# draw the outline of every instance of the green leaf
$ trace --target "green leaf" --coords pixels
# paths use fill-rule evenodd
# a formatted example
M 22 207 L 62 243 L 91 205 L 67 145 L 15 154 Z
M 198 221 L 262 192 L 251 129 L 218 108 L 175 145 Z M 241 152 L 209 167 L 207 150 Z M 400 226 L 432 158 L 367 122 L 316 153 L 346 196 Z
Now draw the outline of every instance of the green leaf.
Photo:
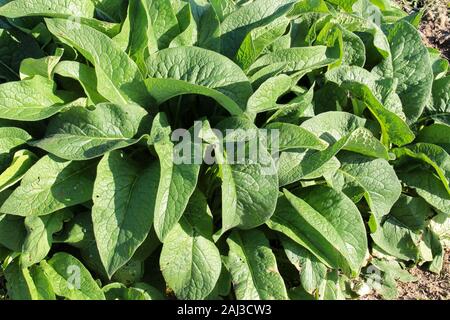
M 259 70 L 257 69 L 279 67 L 278 72 L 289 73 L 298 72 L 302 72 L 306 73 L 310 71 L 324 67 L 333 63 L 339 58 L 335 48 L 328 48 L 325 46 L 312 46 L 310 47 L 305 47 L 282 49 L 267 54 L 258 59 L 250 68 L 249 73 L 252 74 L 252 79 L 256 79 L 255 72 Z
M 225 164 L 221 166 L 222 176 L 222 231 L 230 230 L 234 227 L 238 227 L 244 229 L 251 229 L 264 223 L 273 213 L 275 208 L 278 188 L 278 180 L 274 163 L 269 154 L 264 150 L 260 150 L 263 159 L 260 159 L 261 163 L 251 164 L 237 164 L 229 165 Z
M 447 153 L 450 153 L 450 142 L 448 138 L 450 134 L 450 125 L 443 124 L 439 123 L 435 123 L 431 125 L 426 127 L 425 127 L 420 131 L 418 136 L 415 142 L 424 142 L 434 144 L 439 146 L 446 150 Z
M 244 70 L 248 69 L 264 51 L 266 48 L 282 36 L 285 32 L 289 23 L 289 18 L 281 17 L 274 20 L 269 24 L 261 26 L 262 27 L 252 29 L 244 38 L 238 50 L 234 59 L 239 66 Z
M 369 19 L 362 17 L 357 16 L 344 13 L 337 13 L 333 15 L 331 22 L 335 22 L 339 24 L 349 31 L 361 33 L 362 32 L 370 34 L 375 47 L 382 56 L 386 58 L 390 55 L 390 47 L 387 38 L 379 26 Z
M 22 216 L 26 217 L 31 216 L 42 216 L 50 214 L 61 209 L 69 207 L 89 201 L 92 195 L 94 165 L 90 162 L 71 162 L 48 156 L 44 156 L 26 173 L 22 180 L 21 184 L 11 195 L 0 208 L 0 212 L 8 214 Z
M 152 130 L 151 137 L 156 137 L 161 140 L 154 142 L 154 147 L 159 158 L 160 168 L 159 175 L 159 184 L 156 199 L 154 222 L 155 231 L 159 239 L 163 242 L 170 231 L 178 222 L 187 206 L 190 198 L 196 187 L 201 164 L 195 162 L 195 149 L 194 154 L 184 159 L 174 159 L 177 154 L 177 150 L 174 145 L 170 140 L 169 134 L 171 130 L 165 115 L 160 113 L 155 118 Z M 187 150 L 192 151 L 194 145 L 189 141 L 183 141 L 183 153 L 187 145 Z
M 208 296 L 215 287 L 221 273 L 222 261 L 218 250 L 212 240 L 212 216 L 207 204 L 206 199 L 198 190 L 193 195 L 183 217 L 181 219 L 178 224 L 174 226 L 165 239 L 160 258 L 160 262 L 161 270 L 168 285 L 175 293 L 178 299 L 190 299 L 194 300 L 203 299 Z
M 235 294 L 237 299 L 242 300 L 287 300 L 288 298 L 285 285 L 278 269 L 275 257 L 264 234 L 260 231 L 256 230 L 249 230 L 240 232 L 234 231 L 227 240 L 230 251 L 226 260 L 226 265 L 231 274 Z
M 0 28 L 0 79 L 11 81 L 20 80 L 19 71 L 20 64 L 24 58 L 42 58 L 44 54 L 36 40 L 30 35 L 28 35 L 13 29 L 4 28 Z
M 345 150 L 354 152 L 369 156 L 381 158 L 389 160 L 388 150 L 381 143 L 378 139 L 376 139 L 370 131 L 364 128 L 366 124 L 366 120 L 349 113 L 341 112 L 327 112 L 318 115 L 302 123 L 302 127 L 310 131 L 323 140 L 331 144 L 332 144 L 349 134 L 352 134 L 349 140 L 343 148 Z
M 42 140 L 34 141 L 31 144 L 64 159 L 71 160 L 86 160 L 99 157 L 110 151 L 127 147 L 137 143 L 140 139 L 137 135 L 142 125 L 145 125 L 148 113 L 142 108 L 134 104 L 124 105 L 117 105 L 109 103 L 104 103 L 96 106 L 94 110 L 90 110 L 83 107 L 73 108 L 52 118 L 47 128 L 46 135 Z
M 19 147 L 23 145 L 28 141 L 33 138 L 24 130 L 19 128 L 11 127 L 0 127 L 0 170 L 2 170 L 9 164 L 10 160 L 10 153 Z
M 53 241 L 53 235 L 62 229 L 64 220 L 67 219 L 68 212 L 60 211 L 52 214 L 40 217 L 32 216 L 25 218 L 25 226 L 27 230 L 27 236 L 23 245 L 20 260 L 22 267 L 28 267 L 41 261 L 47 256 L 50 251 Z
M 119 24 L 110 23 L 92 18 L 94 13 L 94 7 L 91 1 L 87 0 L 79 1 L 77 4 L 73 3 L 68 4 L 62 0 L 57 1 L 39 0 L 30 2 L 25 0 L 20 0 L 11 2 L 0 8 L 0 15 L 10 18 L 33 17 L 43 17 L 62 18 L 75 20 L 92 27 L 99 31 L 111 36 L 117 33 L 119 28 Z
M 0 192 L 5 190 L 14 185 L 21 180 L 28 170 L 34 165 L 37 160 L 36 155 L 29 151 L 25 150 L 22 150 L 15 153 L 12 160 L 11 164 L 0 176 Z
M 363 67 L 366 61 L 366 50 L 363 42 L 355 33 L 351 32 L 346 29 L 342 27 L 338 29 L 342 32 L 343 42 L 343 51 L 342 63 L 348 65 L 353 65 Z
M 101 103 L 106 101 L 97 91 L 97 79 L 96 74 L 94 69 L 84 64 L 74 61 L 63 61 L 58 63 L 53 71 L 54 73 L 63 77 L 71 78 L 79 81 L 83 88 L 88 98 L 95 104 Z
M 48 79 L 40 76 L 36 76 L 31 79 L 15 82 L 9 82 L 0 85 L 0 118 L 5 119 L 25 121 L 35 121 L 48 118 L 65 108 L 66 100 L 54 94 L 55 83 Z
M 344 300 L 345 298 L 344 294 L 343 294 L 340 282 L 340 278 L 339 274 L 337 270 L 333 270 L 327 273 L 326 281 L 323 283 L 319 293 L 319 300 Z
M 393 207 L 390 213 L 395 219 L 409 229 L 415 232 L 419 232 L 425 229 L 428 223 L 428 219 L 434 214 L 428 204 L 422 198 L 416 197 L 411 197 L 406 195 L 402 195 Z
M 141 287 L 132 287 L 128 288 L 121 283 L 112 283 L 107 285 L 102 289 L 106 297 L 106 300 L 164 300 L 164 298 L 160 292 L 156 289 L 148 285 L 138 284 Z
M 51 284 L 42 267 L 38 265 L 35 265 L 29 268 L 29 270 L 32 278 L 36 286 L 40 300 L 56 300 L 55 292 L 54 291 Z
M 431 230 L 427 229 L 424 236 L 426 244 L 430 249 L 432 254 L 432 260 L 428 266 L 428 269 L 432 272 L 437 273 L 435 274 L 440 274 L 444 264 L 444 249 L 442 244 L 438 235 Z
M 94 3 L 97 14 L 107 19 L 104 20 L 120 21 L 126 12 L 126 2 L 119 1 L 113 0 L 92 0 L 93 4 Z
M 410 24 L 404 21 L 399 21 L 389 28 L 388 37 L 391 51 L 393 71 L 393 77 L 398 80 L 397 92 L 402 102 L 404 111 L 406 115 L 408 124 L 414 123 L 421 115 L 429 99 L 431 93 L 433 80 L 433 73 L 427 49 L 423 43 L 419 32 Z
M 229 14 L 224 20 L 221 25 L 222 37 L 222 50 L 225 56 L 233 58 L 238 50 L 248 33 L 256 28 L 264 26 L 277 19 L 285 15 L 291 8 L 295 1 L 291 0 L 281 0 L 276 2 L 269 0 L 261 0 L 252 2 L 247 5 L 243 6 Z
M 312 110 L 312 105 L 314 94 L 314 85 L 308 91 L 298 96 L 293 99 L 288 103 L 284 105 L 278 105 L 279 109 L 273 113 L 270 117 L 266 122 L 267 123 L 275 121 L 279 121 L 296 124 L 300 123 L 300 119 L 306 116 L 309 116 L 308 111 Z
M 344 273 L 354 276 L 358 274 L 367 251 L 367 241 L 363 222 L 358 210 L 351 200 L 342 193 L 327 187 L 318 187 L 304 191 L 304 200 L 284 189 L 284 196 L 279 200 L 277 209 L 267 225 L 272 229 L 282 233 L 307 249 L 323 263 L 330 267 L 342 269 Z
M 143 82 L 142 76 L 136 64 L 122 51 L 116 46 L 108 36 L 90 27 L 70 20 L 54 19 L 46 19 L 47 27 L 57 38 L 80 51 L 80 53 L 94 65 L 98 82 L 97 89 L 100 94 L 111 102 L 119 104 L 127 104 L 133 102 L 146 106 L 148 101 L 148 94 Z
M 407 147 L 395 149 L 392 151 L 396 154 L 397 158 L 408 157 L 416 159 L 423 161 L 433 167 L 437 174 L 441 180 L 448 193 L 450 194 L 450 155 L 442 148 L 436 145 L 427 143 L 418 143 Z
M 159 105 L 160 104 L 178 95 L 191 94 L 199 94 L 208 96 L 214 99 L 232 114 L 240 114 L 244 111 L 248 99 L 252 93 L 252 88 L 248 79 L 241 69 L 230 60 L 223 56 L 212 51 L 200 48 L 192 47 L 179 47 L 162 50 L 150 57 L 147 61 L 148 75 L 151 78 L 146 80 L 146 84 L 150 93 Z
M 450 112 L 450 76 L 448 76 L 434 81 L 432 91 L 432 106 L 429 107 L 429 111 L 433 113 L 446 113 Z
M 48 281 L 40 268 L 36 266 L 30 270 L 26 268 L 22 268 L 17 260 L 16 260 L 10 264 L 9 264 L 5 271 L 5 277 L 7 281 L 6 285 L 9 297 L 13 300 L 55 300 L 55 296 L 52 289 L 48 285 Z
M 344 137 L 335 143 L 331 145 L 326 149 L 322 151 L 318 150 L 306 150 L 302 149 L 284 152 L 281 155 L 278 164 L 278 173 L 280 186 L 284 186 L 298 181 L 302 179 L 306 180 L 312 176 L 315 178 L 318 171 L 323 167 L 330 164 L 330 162 L 344 147 L 350 140 L 353 134 L 351 134 Z M 334 168 L 335 166 L 332 162 L 330 168 Z
M 413 141 L 415 137 L 413 133 L 406 123 L 395 113 L 385 108 L 378 98 L 372 90 L 370 85 L 364 77 L 363 79 L 364 73 L 359 74 L 359 73 L 347 75 L 344 71 L 349 71 L 353 69 L 343 68 L 345 69 L 335 69 L 327 73 L 326 77 L 328 81 L 338 84 L 344 89 L 350 91 L 353 96 L 365 103 L 371 112 L 380 124 L 383 136 L 382 139 L 384 144 L 387 144 L 389 141 L 399 146 L 402 146 Z
M 418 195 L 435 208 L 450 215 L 450 196 L 448 192 L 439 177 L 431 172 L 422 170 L 416 170 L 413 172 L 399 173 L 399 177 L 409 188 L 414 188 Z
M 417 261 L 419 253 L 415 237 L 411 231 L 403 226 L 393 217 L 389 217 L 371 236 L 377 246 L 387 253 L 397 258 L 404 260 L 410 260 Z
M 145 70 L 145 60 L 148 55 L 157 51 L 157 41 L 152 24 L 150 13 L 150 5 L 155 1 L 131 1 L 129 4 L 129 12 L 128 17 L 130 24 L 129 31 L 129 37 L 126 50 L 129 54 L 141 69 L 141 70 Z
M 316 135 L 308 130 L 296 125 L 286 123 L 278 122 L 272 122 L 264 128 L 270 132 L 274 131 L 278 133 L 278 146 L 277 150 L 272 146 L 270 141 L 268 141 L 269 145 L 269 149 L 272 153 L 276 151 L 283 151 L 291 149 L 296 149 L 301 148 L 319 150 L 324 150 L 327 148 L 327 144 L 316 136 Z
M 449 67 L 449 61 L 442 57 L 440 51 L 436 49 L 432 48 L 427 48 L 429 54 L 434 76 L 435 79 L 439 79 L 445 77 L 447 74 Z
M 54 255 L 49 261 L 42 261 L 40 265 L 43 269 L 52 286 L 56 295 L 72 300 L 105 300 L 105 296 L 101 289 L 88 271 L 79 260 L 67 253 L 59 252 Z
M 197 41 L 198 31 L 196 23 L 191 9 L 191 5 L 196 3 L 193 1 L 184 6 L 178 11 L 177 16 L 178 24 L 180 28 L 180 33 L 170 42 L 169 46 L 170 48 L 184 46 L 194 46 Z
M 51 1 L 47 0 L 35 0 L 31 1 L 23 0 L 14 0 L 0 7 L 0 15 L 10 18 L 18 18 L 28 16 L 47 16 L 52 17 L 67 18 L 72 16 L 77 17 L 93 17 L 95 8 L 91 0 L 82 0 L 69 4 L 64 0 Z
M 29 79 L 36 75 L 41 75 L 39 76 L 45 77 L 51 80 L 53 77 L 53 71 L 55 67 L 63 56 L 64 50 L 62 49 L 57 49 L 54 56 L 46 56 L 48 57 L 38 59 L 30 58 L 23 60 L 20 67 L 20 74 L 21 80 Z
M 20 217 L 8 215 L 0 215 L 0 244 L 5 247 L 15 252 L 20 252 L 26 236 L 26 230 L 24 226 L 24 219 Z
M 434 217 L 430 221 L 430 226 L 429 224 L 430 229 L 440 240 L 444 246 L 448 246 L 450 238 L 450 218 L 448 214 L 449 213 L 440 213 Z
M 170 43 L 180 32 L 178 21 L 172 5 L 171 0 L 150 0 L 147 5 L 152 24 L 153 29 L 156 37 L 159 49 L 164 49 L 168 47 Z
M 105 155 L 98 165 L 93 195 L 94 205 L 92 209 L 92 217 L 96 242 L 102 262 L 107 272 L 110 277 L 126 263 L 130 260 L 137 249 L 145 240 L 151 228 L 155 206 L 157 184 L 159 177 L 158 167 L 153 163 L 147 167 L 142 167 L 126 157 L 120 151 L 114 151 Z
M 247 103 L 246 112 L 251 115 L 277 109 L 279 108 L 277 101 L 280 97 L 288 92 L 294 84 L 292 78 L 286 75 L 282 74 L 281 75 L 273 77 L 264 82 L 255 92 L 249 99 Z
M 401 185 L 394 170 L 386 160 L 382 159 L 375 159 L 353 154 L 344 154 L 339 157 L 341 165 L 332 180 L 333 187 L 338 188 L 351 197 L 355 189 L 360 190 L 371 210 L 373 216 L 369 224 L 371 231 L 374 232 L 382 218 L 389 213 L 392 207 L 399 198 L 402 190 Z
M 289 260 L 300 273 L 300 281 L 302 286 L 306 292 L 313 294 L 320 288 L 323 281 L 325 281 L 327 272 L 327 267 L 311 253 L 303 247 L 288 238 L 281 238 L 284 250 Z

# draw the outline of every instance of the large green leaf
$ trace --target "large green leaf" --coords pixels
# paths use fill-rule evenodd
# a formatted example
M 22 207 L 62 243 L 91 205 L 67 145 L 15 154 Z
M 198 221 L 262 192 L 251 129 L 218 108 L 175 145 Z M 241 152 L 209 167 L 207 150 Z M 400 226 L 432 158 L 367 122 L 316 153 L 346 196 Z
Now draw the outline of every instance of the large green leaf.
M 281 75 L 273 77 L 264 82 L 255 92 L 249 99 L 246 108 L 246 112 L 250 114 L 254 114 L 278 109 L 280 107 L 277 103 L 277 101 L 280 97 L 288 92 L 294 84 L 292 78 L 286 75 L 282 74 Z
M 79 260 L 67 253 L 59 252 L 54 255 L 50 260 L 41 262 L 41 266 L 43 269 L 45 274 L 49 280 L 56 295 L 72 300 L 105 300 L 104 294 L 89 272 Z
M 448 76 L 434 81 L 432 91 L 432 104 L 429 108 L 432 113 L 446 113 L 450 112 L 450 76 Z
M 158 103 L 162 103 L 176 96 L 187 94 L 199 94 L 208 96 L 214 99 L 232 114 L 239 114 L 244 111 L 248 99 L 252 93 L 252 88 L 247 77 L 240 68 L 227 58 L 215 52 L 200 48 L 192 47 L 179 47 L 162 50 L 150 57 L 147 61 L 148 75 L 150 78 L 145 81 L 150 93 Z
M 94 205 L 92 209 L 92 217 L 96 242 L 102 263 L 110 277 L 131 259 L 133 255 L 146 238 L 152 225 L 159 177 L 159 169 L 156 162 L 147 167 L 143 167 L 137 164 L 117 150 L 105 155 L 98 165 L 93 194 Z
M 347 274 L 354 276 L 358 274 L 367 251 L 367 240 L 362 219 L 358 210 L 351 200 L 342 193 L 327 187 L 318 187 L 307 190 L 301 194 L 304 200 L 285 190 L 279 202 L 275 213 L 269 221 L 267 226 L 282 233 L 306 248 L 322 262 L 331 267 L 341 269 Z
M 315 134 L 323 140 L 331 144 L 334 143 L 348 134 L 352 134 L 351 138 L 343 148 L 343 149 L 369 156 L 382 158 L 389 160 L 388 150 L 381 143 L 378 139 L 376 139 L 370 131 L 364 128 L 366 124 L 366 120 L 349 113 L 341 112 L 327 112 L 318 115 L 302 123 L 302 127 L 310 131 Z
M 0 175 L 0 192 L 1 192 L 14 185 L 21 180 L 28 170 L 34 165 L 37 160 L 36 155 L 29 151 L 25 150 L 22 150 L 15 153 L 12 161 L 9 167 L 4 171 Z
M 285 33 L 289 23 L 289 18 L 281 17 L 274 20 L 270 23 L 257 28 L 252 29 L 244 38 L 238 50 L 234 59 L 237 63 L 244 70 L 248 69 L 259 56 L 264 53 L 264 50 L 270 45 L 278 39 Z
M 228 245 L 230 249 L 226 262 L 226 267 L 230 271 L 236 296 L 240 300 L 284 300 L 288 299 L 285 285 L 283 279 L 279 273 L 275 257 L 269 245 L 269 242 L 263 232 L 256 230 L 249 230 L 240 232 L 234 231 L 227 240 Z
M 369 158 L 364 156 L 347 153 L 340 156 L 341 167 L 337 171 L 332 180 L 333 187 L 340 189 L 351 197 L 355 197 L 355 192 L 364 196 L 370 208 L 373 215 L 369 225 L 373 233 L 382 218 L 389 213 L 393 205 L 399 198 L 402 190 L 401 185 L 393 168 L 386 160 Z
M 395 149 L 393 150 L 397 157 L 401 159 L 403 157 L 409 157 L 423 161 L 433 167 L 437 174 L 440 178 L 444 186 L 450 195 L 450 155 L 442 148 L 436 145 L 427 143 L 418 143 L 413 145 L 406 147 Z
M 24 219 L 20 217 L 16 216 L 8 215 L 0 215 L 0 244 L 5 247 L 15 252 L 21 252 L 21 249 L 24 242 L 27 234 L 24 224 Z
M 100 94 L 111 102 L 119 104 L 127 104 L 133 102 L 146 106 L 148 102 L 148 94 L 144 84 L 142 76 L 136 64 L 129 58 L 127 54 L 119 49 L 108 36 L 90 27 L 70 20 L 54 19 L 45 19 L 49 29 L 57 38 L 75 48 L 89 60 L 95 67 L 98 82 L 97 89 Z
M 159 49 L 163 49 L 167 48 L 172 40 L 180 33 L 180 29 L 174 8 L 171 0 L 148 0 L 143 2 L 147 6 L 152 25 L 153 31 L 156 37 Z
M 415 189 L 419 196 L 420 196 L 431 205 L 435 208 L 445 213 L 450 214 L 450 196 L 448 192 L 439 177 L 432 172 L 423 170 L 416 170 L 416 171 L 404 173 L 399 173 L 399 178 L 409 187 Z
M 44 16 L 66 18 L 70 16 L 81 17 L 93 17 L 94 13 L 94 4 L 89 0 L 81 0 L 69 3 L 65 0 L 58 0 L 54 1 L 46 0 L 35 0 L 31 1 L 23 0 L 14 0 L 0 7 L 0 15 L 11 18 L 16 18 L 28 16 Z
M 67 99 L 60 97 L 54 93 L 55 83 L 48 79 L 40 76 L 36 76 L 31 79 L 22 81 L 5 83 L 0 85 L 0 119 L 7 119 L 25 121 L 35 121 L 48 118 L 57 113 L 66 107 Z
M 291 0 L 282 0 L 278 1 L 264 0 L 259 0 L 253 2 L 234 11 L 225 18 L 221 25 L 222 37 L 222 50 L 225 55 L 231 58 L 234 57 L 248 33 L 258 27 L 262 27 L 283 16 L 289 11 L 295 1 Z
M 220 254 L 212 240 L 212 216 L 207 204 L 206 199 L 199 191 L 196 191 L 191 198 L 184 215 L 179 222 L 168 234 L 163 245 L 160 260 L 161 270 L 167 283 L 179 299 L 204 299 L 214 288 L 220 276 L 222 264 Z
M 379 26 L 373 22 L 373 20 L 362 17 L 355 15 L 343 13 L 336 13 L 331 20 L 331 22 L 335 22 L 345 27 L 348 31 L 362 33 L 362 32 L 370 34 L 372 39 L 373 44 L 381 55 L 384 57 L 388 57 L 390 54 L 390 47 L 387 38 Z
M 75 20 L 94 28 L 109 35 L 113 35 L 117 33 L 119 28 L 118 24 L 111 23 L 99 20 L 93 18 L 94 12 L 94 6 L 91 0 L 82 0 L 75 3 L 68 3 L 64 0 L 51 1 L 47 0 L 34 0 L 32 1 L 22 0 L 12 1 L 0 8 L 0 15 L 10 18 L 35 17 L 65 18 L 69 20 Z
M 419 252 L 417 246 L 417 240 L 411 231 L 402 225 L 393 217 L 389 217 L 377 230 L 376 232 L 370 235 L 378 247 L 389 254 L 397 258 L 404 260 L 410 260 L 417 261 Z
M 450 153 L 450 141 L 448 138 L 450 135 L 450 125 L 438 123 L 433 124 L 425 127 L 420 131 L 418 136 L 415 142 L 424 142 L 438 145 L 445 149 L 447 153 Z
M 257 134 L 253 137 L 253 141 L 257 143 L 255 153 L 236 159 L 237 150 L 224 150 L 223 142 L 227 140 L 245 146 L 249 137 L 246 134 L 242 137 L 229 135 L 222 142 L 213 130 L 205 126 L 201 137 L 214 147 L 215 157 L 214 162 L 218 164 L 220 171 L 220 177 L 222 181 L 222 232 L 238 227 L 244 229 L 250 229 L 265 223 L 274 212 L 278 191 L 278 179 L 275 164 L 264 143 L 264 139 Z M 231 118 L 218 125 L 227 129 L 238 129 L 244 127 L 250 129 L 247 133 L 252 132 L 257 133 L 257 129 L 252 122 L 243 118 Z
M 57 64 L 53 71 L 54 73 L 63 77 L 71 78 L 79 81 L 85 91 L 87 97 L 95 104 L 107 101 L 97 92 L 97 79 L 96 74 L 94 69 L 84 64 L 74 61 L 63 61 Z
M 308 250 L 286 237 L 282 238 L 282 245 L 289 260 L 300 273 L 300 279 L 302 287 L 309 293 L 312 294 L 320 288 L 322 283 L 326 278 L 327 266 L 321 262 L 312 254 Z
M 14 191 L 0 208 L 0 212 L 8 214 L 28 217 L 29 216 L 42 216 L 47 215 L 64 208 L 69 207 L 89 201 L 92 197 L 93 179 L 93 172 L 96 165 L 91 162 L 78 162 L 66 161 L 50 156 L 44 156 L 27 172 L 23 178 L 20 186 Z
M 250 73 L 257 73 L 258 69 L 265 68 L 271 68 L 278 67 L 278 72 L 292 73 L 295 72 L 308 72 L 335 63 L 338 57 L 336 48 L 329 48 L 325 46 L 312 46 L 310 47 L 305 47 L 282 49 L 266 54 L 254 62 L 250 68 Z M 254 74 L 252 78 L 256 78 Z
M 280 186 L 284 186 L 298 181 L 302 179 L 306 180 L 310 179 L 314 179 L 320 176 L 324 173 L 336 167 L 336 161 L 332 159 L 346 146 L 360 136 L 357 130 L 352 133 L 343 137 L 324 150 L 316 150 L 300 149 L 287 151 L 282 153 L 277 164 L 278 166 L 278 173 Z
M 104 103 L 96 106 L 94 110 L 90 110 L 83 107 L 73 108 L 52 118 L 47 128 L 46 135 L 44 139 L 32 142 L 31 145 L 38 147 L 64 159 L 71 160 L 85 160 L 98 157 L 110 151 L 127 147 L 136 143 L 140 140 L 136 135 L 147 120 L 147 112 L 142 108 L 134 104 L 124 105 L 117 105 L 109 103 Z
M 52 289 L 48 279 L 41 268 L 37 266 L 30 269 L 24 268 L 21 267 L 18 260 L 17 260 L 8 265 L 5 271 L 5 277 L 7 281 L 7 288 L 9 297 L 14 300 L 55 300 L 55 294 Z
M 160 113 L 155 117 L 150 140 L 154 145 L 155 150 L 159 158 L 160 168 L 159 184 L 156 199 L 154 222 L 155 231 L 159 239 L 164 242 L 166 237 L 170 231 L 178 222 L 187 206 L 188 202 L 196 187 L 201 163 L 196 163 L 195 152 L 191 156 L 183 155 L 187 158 L 179 159 L 174 159 L 177 151 L 173 143 L 170 139 L 171 129 L 164 114 Z M 191 152 L 193 147 L 192 142 L 188 141 L 187 149 Z
M 432 216 L 433 214 L 432 210 L 425 200 L 419 197 L 411 197 L 406 195 L 402 195 L 392 208 L 390 215 L 396 219 L 399 222 L 409 229 L 415 232 L 419 232 L 425 229 L 428 223 L 428 218 Z
M 23 145 L 28 141 L 33 138 L 24 130 L 19 128 L 11 127 L 0 127 L 0 170 L 4 169 L 4 168 L 10 160 L 10 152 L 19 147 Z
M 290 149 L 296 149 L 301 148 L 319 150 L 324 150 L 327 148 L 327 144 L 316 136 L 315 134 L 299 126 L 291 124 L 279 122 L 272 122 L 264 128 L 270 131 L 268 132 L 276 132 L 278 135 L 278 150 L 275 150 L 275 146 L 271 146 L 271 141 L 268 141 L 270 147 L 269 149 L 272 153 L 276 151 L 284 151 Z
M 349 91 L 355 98 L 364 102 L 374 116 L 380 124 L 383 136 L 382 139 L 385 144 L 389 142 L 401 146 L 412 142 L 415 137 L 411 130 L 404 120 L 395 113 L 387 109 L 380 101 L 380 99 L 373 90 L 371 83 L 367 83 L 367 79 L 361 74 L 349 74 L 341 72 L 346 69 L 348 71 L 352 69 L 347 68 L 345 69 L 334 69 L 327 73 L 326 77 L 328 81 L 338 84 L 344 89 Z
M 62 230 L 64 220 L 67 216 L 68 212 L 60 211 L 50 215 L 42 216 L 43 217 L 32 216 L 25 218 L 25 225 L 28 233 L 22 248 L 22 252 L 20 259 L 22 267 L 28 267 L 41 261 L 47 256 L 50 251 L 53 241 L 53 234 Z
M 427 49 L 423 43 L 419 32 L 410 24 L 404 21 L 399 21 L 389 28 L 388 37 L 391 51 L 393 71 L 393 77 L 398 80 L 397 92 L 400 97 L 407 120 L 409 124 L 414 123 L 421 115 L 429 99 L 431 92 L 433 80 L 433 73 Z

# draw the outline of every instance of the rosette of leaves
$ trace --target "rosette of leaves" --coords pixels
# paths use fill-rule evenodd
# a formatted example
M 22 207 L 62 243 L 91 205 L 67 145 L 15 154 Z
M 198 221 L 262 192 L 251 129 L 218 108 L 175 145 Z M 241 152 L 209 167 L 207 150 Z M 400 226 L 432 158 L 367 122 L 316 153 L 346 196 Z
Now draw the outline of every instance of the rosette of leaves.
M 73 2 L 42 0 L 0 1 L 0 261 L 9 299 L 340 299 L 355 297 L 351 285 L 369 265 L 370 258 L 395 281 L 389 266 L 402 269 L 405 265 L 424 264 L 433 272 L 439 272 L 443 263 L 443 248 L 449 237 L 450 191 L 450 81 L 447 61 L 423 45 L 417 29 L 421 14 L 408 16 L 389 1 L 275 0 L 85 0 Z M 260 142 L 259 162 L 236 162 L 226 143 L 240 143 L 247 147 L 254 141 Z M 173 159 L 180 149 L 195 151 L 181 162 Z M 264 132 L 278 132 L 277 144 L 267 143 Z M 195 156 L 213 155 L 217 162 L 195 161 Z M 180 128 L 193 139 L 181 141 Z

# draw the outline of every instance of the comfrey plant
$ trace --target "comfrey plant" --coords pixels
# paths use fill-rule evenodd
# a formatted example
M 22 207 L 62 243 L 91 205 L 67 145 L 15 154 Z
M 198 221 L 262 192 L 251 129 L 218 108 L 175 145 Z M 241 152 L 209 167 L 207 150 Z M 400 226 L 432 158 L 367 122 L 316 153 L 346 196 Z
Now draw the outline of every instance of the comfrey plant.
M 444 245 L 448 244 L 450 224 L 450 80 L 447 61 L 423 45 L 419 34 L 420 13 L 408 16 L 388 1 L 350 0 L 77 0 L 17 0 L 0 2 L 0 274 L 10 299 L 348 299 L 375 290 L 389 298 L 395 297 L 395 282 L 413 280 L 404 268 L 418 263 L 436 273 L 442 269 Z

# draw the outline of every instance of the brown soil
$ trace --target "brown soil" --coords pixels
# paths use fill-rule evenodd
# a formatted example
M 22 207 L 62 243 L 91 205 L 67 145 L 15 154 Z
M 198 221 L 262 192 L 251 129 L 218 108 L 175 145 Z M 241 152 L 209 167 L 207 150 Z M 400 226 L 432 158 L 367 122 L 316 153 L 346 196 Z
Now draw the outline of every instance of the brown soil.
M 417 282 L 403 283 L 398 283 L 399 299 L 404 300 L 450 300 L 450 250 L 447 250 L 444 259 L 444 265 L 440 274 L 435 274 L 416 267 L 411 270 L 411 274 L 418 278 Z
M 426 8 L 421 25 L 420 30 L 423 39 L 426 45 L 440 50 L 443 56 L 450 60 L 450 26 L 449 7 L 447 6 L 448 0 L 419 0 L 415 1 L 403 0 L 395 0 L 407 13 L 412 13 L 422 8 Z
M 398 300 L 450 300 L 450 249 L 447 249 L 444 258 L 444 264 L 440 274 L 433 273 L 421 267 L 415 267 L 408 271 L 417 278 L 417 281 L 407 283 L 397 282 Z M 361 297 L 361 300 L 383 300 L 382 296 L 372 292 L 371 294 Z

